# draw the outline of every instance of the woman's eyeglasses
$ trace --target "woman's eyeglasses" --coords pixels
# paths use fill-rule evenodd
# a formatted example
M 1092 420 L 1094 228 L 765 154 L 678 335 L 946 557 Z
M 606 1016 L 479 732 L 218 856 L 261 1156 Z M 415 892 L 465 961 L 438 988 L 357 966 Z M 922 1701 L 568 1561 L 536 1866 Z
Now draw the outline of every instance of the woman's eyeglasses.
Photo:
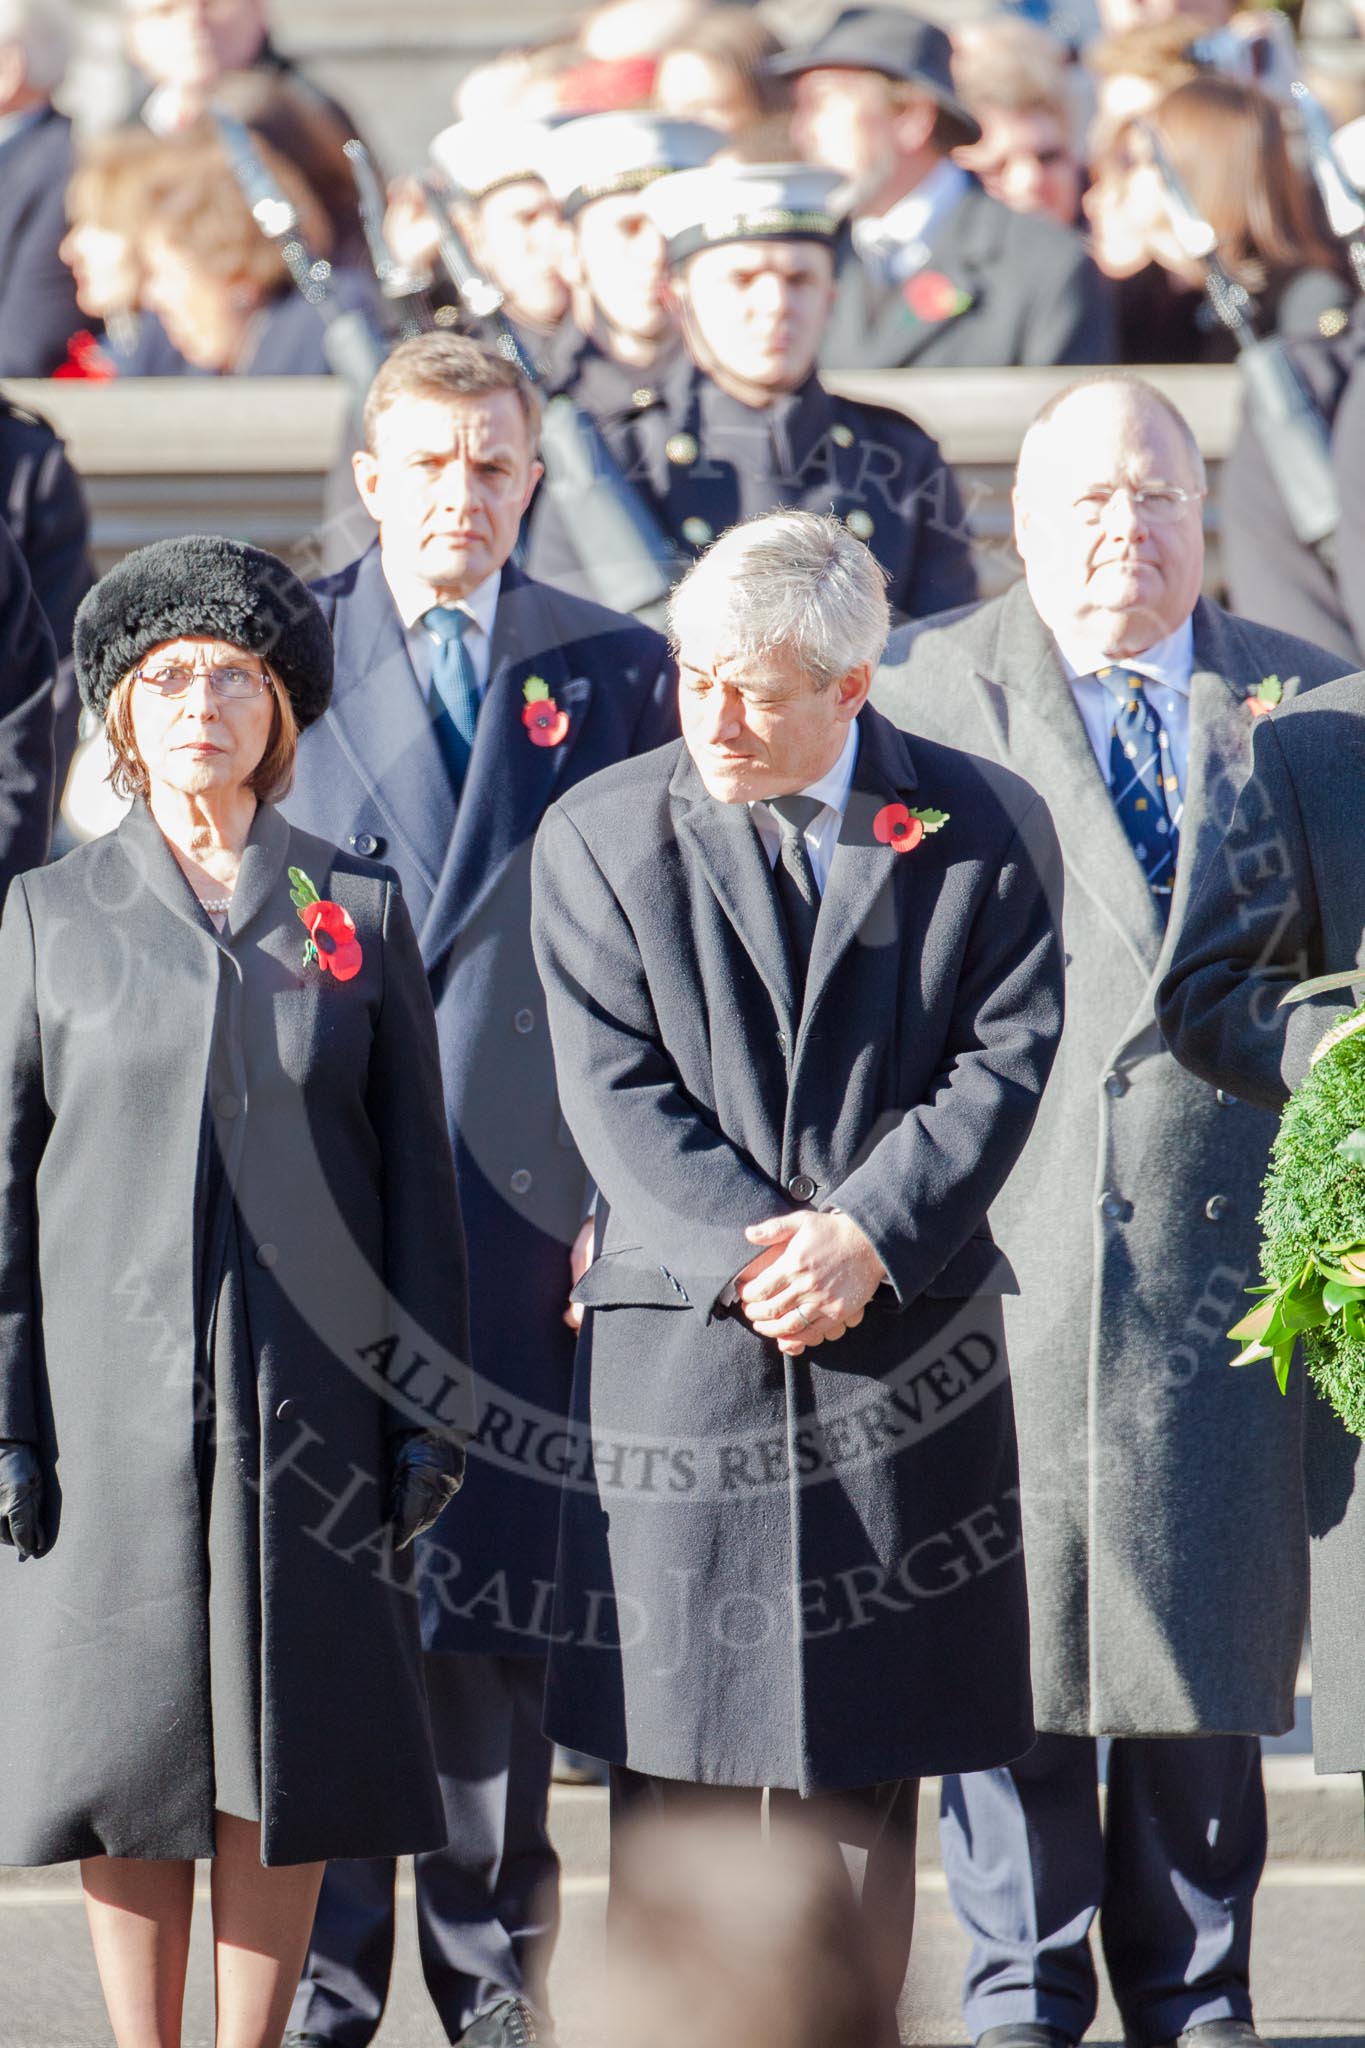
M 265 690 L 267 678 L 262 670 L 237 664 L 213 664 L 200 668 L 186 663 L 164 663 L 140 668 L 135 672 L 139 681 L 153 693 L 171 699 L 186 695 L 197 674 L 202 674 L 216 697 L 229 700 L 247 699 Z

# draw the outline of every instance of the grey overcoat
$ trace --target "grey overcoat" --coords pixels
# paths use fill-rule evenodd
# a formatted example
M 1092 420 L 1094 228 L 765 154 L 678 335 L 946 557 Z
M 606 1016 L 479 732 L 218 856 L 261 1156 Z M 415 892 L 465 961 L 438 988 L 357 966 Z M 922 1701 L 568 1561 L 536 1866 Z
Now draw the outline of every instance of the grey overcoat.
M 1282 1403 L 1268 1377 L 1232 1372 L 1226 1334 L 1256 1278 L 1259 1192 L 1275 1121 L 1231 1089 L 1215 1090 L 1180 1068 L 1164 1046 L 1153 1015 L 1156 985 L 1178 939 L 1193 885 L 1211 857 L 1249 764 L 1255 715 L 1247 699 L 1274 672 L 1290 694 L 1341 672 L 1336 657 L 1198 603 L 1187 781 L 1176 894 L 1166 934 L 1102 776 L 1051 637 L 1021 582 L 998 599 L 894 639 L 873 698 L 898 723 L 990 754 L 1030 780 L 1051 807 L 1066 860 L 1067 1029 L 1043 1106 L 1020 1164 L 991 1211 L 992 1225 L 1021 1282 L 1005 1313 L 1018 1412 L 1037 1724 L 1051 1733 L 1169 1734 L 1278 1731 L 1290 1726 L 1306 1596 L 1298 1405 Z
M 1340 991 L 1281 1010 L 1278 1000 L 1296 981 L 1365 963 L 1365 883 L 1360 856 L 1361 791 L 1365 788 L 1365 676 L 1353 675 L 1320 691 L 1256 735 L 1253 773 L 1238 799 L 1227 833 L 1190 908 L 1159 996 L 1159 1018 L 1175 1052 L 1205 1084 L 1236 1089 L 1275 1112 L 1305 1075 L 1314 1045 L 1334 1021 L 1354 1007 L 1360 991 Z M 1314 1752 L 1319 1772 L 1365 1770 L 1365 1446 L 1341 1425 L 1325 1399 L 1312 1392 L 1306 1403 L 1305 1474 L 1311 1542 Z M 1264 1530 L 1255 1531 L 1255 1556 L 1263 1562 L 1268 1548 Z M 1263 1365 L 1238 1376 L 1271 1379 Z M 1302 1386 L 1302 1368 L 1296 1362 L 1290 1386 Z
M 796 1003 L 771 872 L 745 806 L 713 801 L 680 744 L 602 772 L 551 806 L 536 842 L 533 922 L 565 1112 L 600 1191 L 598 1255 L 576 1294 L 591 1307 L 578 1353 L 565 1475 L 546 1725 L 559 1740 L 652 1774 L 694 1782 L 833 1790 L 1007 1761 L 1032 1743 L 1015 1445 L 998 1297 L 1011 1282 L 982 1221 L 1030 1126 L 1060 1025 L 1062 974 L 1055 924 L 1056 843 L 1043 805 L 1015 779 L 947 748 L 910 742 L 866 708 L 852 790 L 821 906 L 803 1005 Z M 721 1297 L 753 1255 L 745 1226 L 810 1204 L 842 1207 L 866 1230 L 890 1275 L 859 1325 L 836 1343 L 787 1360 Z M 875 828 L 894 804 L 946 811 L 943 829 L 901 854 Z
M 226 1244 L 205 1242 L 204 1152 L 216 1145 L 236 1200 L 245 1310 L 260 1397 L 261 1851 L 271 1864 L 439 1847 L 446 1835 L 431 1753 L 412 1572 L 388 1547 L 381 1496 L 392 1430 L 425 1424 L 461 1433 L 469 1419 L 463 1249 L 427 982 L 394 878 L 258 811 L 223 936 L 205 918 L 145 805 L 138 802 L 117 831 L 14 883 L 0 932 L 0 1436 L 39 1444 L 46 1482 L 44 1554 L 24 1563 L 0 1550 L 0 1864 L 36 1864 L 96 1854 L 184 1859 L 213 1853 L 214 1784 L 206 1621 L 205 1534 L 194 1439 L 208 1318 L 217 1299 Z M 303 962 L 305 933 L 289 899 L 289 863 L 352 914 L 364 956 L 357 976 L 342 983 Z

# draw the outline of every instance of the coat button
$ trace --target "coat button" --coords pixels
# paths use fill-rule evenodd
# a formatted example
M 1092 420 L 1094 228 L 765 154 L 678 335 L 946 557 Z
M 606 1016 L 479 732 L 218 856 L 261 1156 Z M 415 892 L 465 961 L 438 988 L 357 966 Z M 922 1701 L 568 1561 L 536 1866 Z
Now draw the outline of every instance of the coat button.
M 1225 1089 L 1219 1088 L 1215 1092 L 1216 1101 L 1219 1106 L 1228 1107 L 1237 1105 L 1239 1099 Z
M 231 1120 L 237 1117 L 242 1107 L 239 1098 L 230 1093 L 223 1093 L 216 1098 L 214 1106 L 216 1114 L 224 1120 Z
M 278 1247 L 271 1243 L 267 1242 L 259 1245 L 255 1253 L 255 1262 L 262 1268 L 268 1270 L 273 1269 L 278 1262 L 279 1254 Z
M 1130 1084 L 1127 1077 L 1119 1071 L 1112 1071 L 1105 1076 L 1104 1085 L 1106 1093 L 1112 1098 L 1120 1098 L 1127 1093 Z
M 535 1026 L 535 1017 L 533 1011 L 528 1008 L 522 1008 L 515 1013 L 513 1021 L 515 1030 L 520 1034 L 526 1035 L 532 1032 Z
M 279 1403 L 276 1410 L 276 1419 L 283 1422 L 293 1419 L 297 1412 L 297 1404 L 293 1399 L 287 1398 Z
M 379 851 L 379 842 L 373 834 L 366 832 L 350 835 L 350 844 L 356 853 L 364 858 L 372 858 Z
M 806 1174 L 796 1174 L 788 1181 L 788 1192 L 795 1201 L 805 1203 L 811 1201 L 816 1192 L 816 1183 Z
M 1127 1220 L 1131 1213 L 1131 1206 L 1121 1195 L 1114 1191 L 1106 1191 L 1101 1196 L 1099 1205 L 1102 1213 L 1107 1219 L 1116 1221 Z
M 523 1195 L 529 1192 L 533 1185 L 533 1175 L 528 1169 L 516 1169 L 510 1177 L 510 1186 L 513 1192 L 519 1195 Z
M 1230 1212 L 1232 1205 L 1230 1200 L 1226 1195 L 1218 1194 L 1209 1199 L 1204 1206 L 1204 1213 L 1207 1220 L 1215 1223 L 1224 1219 Z

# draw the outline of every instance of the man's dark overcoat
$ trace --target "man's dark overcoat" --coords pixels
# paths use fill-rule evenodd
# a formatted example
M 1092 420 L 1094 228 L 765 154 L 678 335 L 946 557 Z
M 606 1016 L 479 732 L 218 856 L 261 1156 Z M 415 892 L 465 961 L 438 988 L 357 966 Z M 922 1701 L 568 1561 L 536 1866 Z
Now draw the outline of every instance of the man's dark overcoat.
M 607 772 L 552 807 L 535 847 L 535 933 L 566 1113 L 600 1190 L 598 1256 L 578 1291 L 591 1310 L 577 1357 L 546 1722 L 556 1739 L 651 1774 L 689 1781 L 825 1790 L 1004 1762 L 1032 1741 L 1015 1441 L 999 1301 L 1013 1280 L 983 1221 L 1030 1128 L 1061 1024 L 1056 841 L 1043 804 L 1016 778 L 949 748 L 911 742 L 865 708 L 852 789 L 820 910 L 803 1008 L 797 1013 L 772 876 L 746 807 L 713 801 L 681 745 Z M 873 1241 L 891 1279 L 838 1343 L 787 1359 L 720 1298 L 754 1254 L 745 1226 L 813 1204 L 845 1209 Z M 888 805 L 946 811 L 942 829 L 902 854 L 876 835 Z
M 388 1547 L 383 1499 L 392 1430 L 427 1425 L 458 1433 L 470 1420 L 462 1245 L 427 984 L 394 876 L 289 828 L 273 807 L 258 810 L 224 934 L 213 931 L 144 803 L 114 832 L 15 883 L 0 936 L 0 1436 L 39 1444 L 45 1483 L 43 1555 L 23 1563 L 0 1551 L 0 1707 L 7 1733 L 0 1762 L 0 1863 L 33 1865 L 98 1854 L 183 1859 L 212 1854 L 214 1796 L 204 1519 L 195 1430 L 208 1337 L 230 1240 L 222 1205 L 206 1202 L 205 1158 L 214 1148 L 236 1198 L 236 1239 L 259 1403 L 262 1855 L 271 1864 L 437 1848 L 446 1836 L 432 1758 L 411 1565 Z M 364 956 L 358 976 L 343 983 L 307 964 L 286 870 L 294 864 L 353 916 Z
M 331 710 L 303 738 L 289 817 L 400 873 L 436 1005 L 444 1091 L 470 1257 L 473 1354 L 483 1408 L 462 1497 L 428 1543 L 422 1597 L 425 1644 L 438 1651 L 544 1656 L 553 1573 L 561 1432 L 571 1381 L 574 1338 L 562 1321 L 570 1283 L 568 1252 L 587 1211 L 586 1173 L 559 1108 L 545 1010 L 529 939 L 531 842 L 548 802 L 586 775 L 677 733 L 672 667 L 663 638 L 633 621 L 539 585 L 506 566 L 495 619 L 492 664 L 464 789 L 457 807 L 376 548 L 315 589 L 335 634 L 336 680 Z M 523 721 L 525 682 L 538 675 L 570 722 L 558 747 L 534 746 Z
M 906 284 L 878 279 L 862 264 L 847 234 L 838 247 L 838 296 L 822 342 L 820 360 L 826 368 L 978 368 L 1108 363 L 1117 359 L 1118 345 L 1114 292 L 1074 231 L 1041 216 L 1021 214 L 994 199 L 973 181 L 932 242 L 926 269 Z
M 1048 1732 L 1166 1735 L 1283 1730 L 1291 1724 L 1306 1597 L 1297 1404 L 1287 1409 L 1264 1377 L 1229 1372 L 1226 1336 L 1256 1265 L 1258 1197 L 1274 1123 L 1234 1091 L 1217 1093 L 1181 1069 L 1160 1041 L 1154 993 L 1249 764 L 1255 716 L 1248 704 L 1264 678 L 1277 672 L 1289 695 L 1340 672 L 1335 658 L 1200 602 L 1195 611 L 1189 754 L 1176 891 L 1166 933 L 1105 784 L 1053 640 L 1021 581 L 998 600 L 895 640 L 874 685 L 875 702 L 907 729 L 967 745 L 1025 775 L 1053 811 L 1066 864 L 1067 1027 L 1045 1101 L 1019 1166 L 992 1211 L 991 1223 L 1021 1282 L 1005 1317 L 1017 1397 L 1037 1721 Z M 1247 1545 L 1248 1517 L 1268 1539 Z
M 1234 1091 L 1275 1113 L 1305 1075 L 1317 1040 L 1357 999 L 1349 989 L 1281 1010 L 1279 1000 L 1299 980 L 1365 963 L 1365 883 L 1360 864 L 1360 806 L 1365 777 L 1365 678 L 1355 674 L 1328 685 L 1283 715 L 1262 721 L 1254 741 L 1253 768 L 1189 910 L 1158 998 L 1158 1019 L 1176 1056 L 1207 1085 Z M 1312 1388 L 1305 1402 L 1305 1468 L 1311 1553 L 1314 1751 L 1318 1771 L 1365 1770 L 1365 1672 L 1360 1621 L 1365 1601 L 1365 1451 Z M 1289 1425 L 1289 1408 L 1270 1387 L 1266 1397 Z M 1256 1553 L 1264 1565 L 1269 1546 L 1259 1526 Z M 1268 1366 L 1239 1373 L 1270 1379 Z
M 734 398 L 683 356 L 599 421 L 612 454 L 686 565 L 697 559 L 714 538 L 740 521 L 790 506 L 834 515 L 863 540 L 887 574 L 887 597 L 898 616 L 917 618 L 972 601 L 978 592 L 969 529 L 955 478 L 934 438 L 904 413 L 829 392 L 813 374 L 796 390 L 758 408 Z M 562 499 L 548 479 L 538 491 L 529 521 L 528 566 L 535 575 L 572 590 L 587 590 L 596 564 L 575 521 L 573 501 Z
M 0 516 L 11 530 L 25 558 L 34 591 L 55 640 L 60 664 L 55 704 L 57 784 L 59 792 L 76 745 L 79 706 L 71 657 L 75 611 L 94 579 L 88 552 L 88 519 L 80 482 L 60 441 L 45 420 L 21 410 L 0 396 Z
M 58 664 L 52 636 L 36 599 L 23 555 L 4 522 L 0 519 L 0 908 L 11 877 L 46 860 L 51 836 L 55 783 L 53 698 Z
M 74 278 L 57 253 L 66 231 L 64 196 L 72 171 L 72 132 L 70 120 L 49 107 L 0 144 L 0 376 L 46 378 L 63 362 L 71 336 L 85 324 L 76 302 Z

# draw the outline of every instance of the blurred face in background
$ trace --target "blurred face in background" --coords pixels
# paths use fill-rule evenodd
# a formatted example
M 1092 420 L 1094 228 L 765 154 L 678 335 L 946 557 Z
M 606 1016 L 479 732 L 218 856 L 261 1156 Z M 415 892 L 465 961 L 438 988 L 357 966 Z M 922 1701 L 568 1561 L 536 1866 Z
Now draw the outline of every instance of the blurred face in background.
M 896 150 L 896 122 L 887 80 L 878 73 L 834 68 L 819 68 L 797 75 L 793 87 L 792 137 L 804 158 L 837 171 L 849 179 L 863 180 L 881 173 L 894 162 Z
M 266 36 L 265 0 L 124 0 L 127 44 L 132 62 L 154 82 L 180 88 L 203 86 L 225 72 L 246 68 L 256 60 Z
M 569 289 L 561 268 L 563 226 L 559 211 L 546 186 L 538 179 L 526 178 L 497 187 L 481 200 L 474 216 L 474 238 L 489 274 L 505 295 L 514 316 L 519 313 L 536 326 L 548 329 L 558 325 L 568 311 Z
M 670 324 L 663 296 L 666 274 L 665 246 L 661 234 L 643 208 L 638 192 L 607 195 L 582 207 L 573 221 L 571 266 L 608 328 L 642 342 L 662 339 Z
M 976 109 L 983 132 L 981 143 L 956 151 L 958 160 L 976 175 L 988 193 L 1016 211 L 1046 215 L 1069 227 L 1076 223 L 1081 193 L 1081 169 L 1072 149 L 1066 125 L 1056 112 L 1044 106 L 1014 109 L 983 107 Z
M 463 597 L 503 566 L 515 546 L 522 516 L 541 473 L 520 401 L 511 389 L 475 395 L 409 393 L 395 396 L 375 422 L 373 446 L 352 458 L 356 484 L 368 512 L 377 523 L 386 569 L 428 585 L 441 599 Z
M 1153 261 L 1194 288 L 1202 284 L 1202 268 L 1183 253 L 1173 228 L 1164 189 L 1148 140 L 1139 127 L 1125 128 L 1093 167 L 1093 180 L 1081 203 L 1092 234 L 1092 252 L 1100 268 L 1113 279 L 1131 276 Z
M 82 312 L 92 318 L 101 319 L 135 310 L 140 297 L 141 269 L 134 243 L 123 233 L 90 220 L 74 219 L 59 247 L 59 258 L 72 273 L 75 282 L 77 302 Z
M 216 275 L 197 263 L 176 241 L 153 226 L 144 234 L 139 250 L 142 266 L 141 303 L 159 319 L 174 347 L 196 368 L 217 372 L 229 371 L 238 360 L 264 296 L 259 286 L 246 276 Z
M 761 405 L 776 394 L 796 389 L 810 375 L 834 296 L 832 251 L 819 243 L 755 240 L 726 244 L 698 252 L 686 264 L 675 285 L 685 335 L 698 360 L 722 388 L 746 403 Z
M 735 134 L 760 115 L 737 72 L 704 53 L 682 49 L 664 54 L 656 73 L 653 98 L 656 109 L 673 118 L 702 122 L 729 134 Z

